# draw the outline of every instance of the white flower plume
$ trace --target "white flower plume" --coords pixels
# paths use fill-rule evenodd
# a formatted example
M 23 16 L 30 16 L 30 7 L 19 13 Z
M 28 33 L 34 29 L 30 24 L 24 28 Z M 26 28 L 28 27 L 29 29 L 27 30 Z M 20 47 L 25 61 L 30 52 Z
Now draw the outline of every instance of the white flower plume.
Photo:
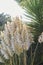
M 13 57 L 14 53 L 18 54 L 19 56 L 22 52 L 23 54 L 23 50 L 27 51 L 29 48 L 33 40 L 33 37 L 29 28 L 29 31 L 28 28 L 26 24 L 23 24 L 21 20 L 17 17 L 15 17 L 17 18 L 13 20 L 15 21 L 9 22 L 8 21 L 6 25 L 5 23 L 5 27 L 4 31 L 2 31 L 0 36 L 1 40 L 1 46 L 0 51 L 3 56 L 5 59 L 10 59 L 8 58 Z
M 42 32 L 38 39 L 38 42 L 41 43 L 43 42 L 43 32 Z

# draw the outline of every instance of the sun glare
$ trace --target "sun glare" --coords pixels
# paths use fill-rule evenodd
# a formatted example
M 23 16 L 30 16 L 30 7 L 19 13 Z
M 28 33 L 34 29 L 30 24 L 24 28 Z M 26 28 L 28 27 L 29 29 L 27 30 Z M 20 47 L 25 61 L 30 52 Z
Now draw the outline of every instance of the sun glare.
M 22 8 L 20 8 L 20 6 L 15 2 L 17 1 L 11 0 L 0 0 L 0 13 L 3 12 L 4 12 L 11 15 L 12 16 L 22 15 Z
M 11 17 L 20 16 L 22 17 L 22 20 L 27 21 L 28 21 L 24 15 L 24 13 L 23 15 L 24 11 L 15 0 L 0 0 L 0 13 L 4 12 L 5 14 L 9 14 Z

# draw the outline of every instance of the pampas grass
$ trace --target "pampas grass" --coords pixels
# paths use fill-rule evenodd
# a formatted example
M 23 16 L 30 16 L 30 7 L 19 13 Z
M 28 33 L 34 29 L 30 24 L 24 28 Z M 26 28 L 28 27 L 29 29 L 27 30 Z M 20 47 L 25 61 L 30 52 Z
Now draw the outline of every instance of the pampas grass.
M 4 62 L 6 64 L 4 65 L 9 65 L 7 64 L 12 65 L 21 65 L 21 59 L 20 55 L 23 54 L 23 65 L 27 65 L 26 62 L 26 55 L 27 57 L 26 52 L 29 48 L 33 41 L 33 36 L 29 28 L 30 27 L 26 27 L 28 26 L 22 22 L 17 16 L 12 22 L 7 22 L 7 24 L 5 24 L 5 26 L 4 31 L 1 31 L 0 37 L 1 41 L 0 48 L 0 54 L 1 52 L 0 56 L 1 60 L 0 58 L 0 62 Z M 18 55 L 18 59 L 17 57 Z M 15 62 L 16 60 L 16 64 Z M 14 59 L 15 59 L 15 60 L 14 61 Z

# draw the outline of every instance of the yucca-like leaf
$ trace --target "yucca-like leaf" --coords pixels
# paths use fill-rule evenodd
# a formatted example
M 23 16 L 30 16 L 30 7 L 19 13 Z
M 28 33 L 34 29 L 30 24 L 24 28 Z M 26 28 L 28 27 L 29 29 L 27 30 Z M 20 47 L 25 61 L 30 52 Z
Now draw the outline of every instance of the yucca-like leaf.
M 32 23 L 31 21 L 28 25 L 32 27 L 33 28 L 35 29 L 33 30 L 35 42 L 39 41 L 38 40 L 38 36 L 43 32 L 43 0 L 21 0 L 18 2 L 22 5 L 20 6 L 24 6 L 23 7 L 26 11 L 26 12 L 25 16 L 31 19 Z M 34 33 L 34 31 L 35 31 L 35 32 Z

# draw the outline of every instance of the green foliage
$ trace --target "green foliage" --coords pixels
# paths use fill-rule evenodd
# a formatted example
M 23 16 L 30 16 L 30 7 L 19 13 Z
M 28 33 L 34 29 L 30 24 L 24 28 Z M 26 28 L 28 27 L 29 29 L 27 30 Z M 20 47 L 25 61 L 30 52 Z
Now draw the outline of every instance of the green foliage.
M 11 16 L 10 16 L 7 14 L 1 13 L 0 16 L 0 30 L 3 30 L 4 28 L 4 24 L 8 21 L 12 22 L 11 21 Z
M 43 0 L 23 0 L 19 3 L 21 4 L 22 2 L 22 7 L 23 5 L 25 9 L 27 14 L 24 15 L 32 20 L 33 21 L 29 24 L 27 24 L 34 28 L 34 34 L 35 42 L 38 38 L 38 37 L 43 30 Z
M 32 51 L 35 52 L 33 51 L 35 48 L 34 48 L 36 46 L 35 44 L 38 42 L 38 37 L 39 37 L 39 35 L 43 32 L 43 0 L 22 0 L 22 1 L 20 0 L 19 4 L 27 11 L 25 12 L 26 13 L 25 15 L 26 17 L 31 19 L 31 22 L 30 23 L 27 23 L 28 26 L 31 26 L 33 29 L 32 33 L 33 33 L 34 37 L 35 44 L 32 45 Z M 43 62 L 42 56 L 43 57 L 43 44 L 40 44 L 38 45 L 38 48 L 36 53 L 38 53 L 36 54 L 35 61 L 34 61 L 34 65 L 38 65 L 40 62 Z M 28 55 L 29 57 L 28 57 L 28 60 L 29 62 L 28 62 L 28 65 L 30 65 L 31 60 L 30 60 L 31 59 L 31 56 Z M 31 51 L 30 49 L 28 52 Z M 34 47 L 33 45 L 35 45 Z

